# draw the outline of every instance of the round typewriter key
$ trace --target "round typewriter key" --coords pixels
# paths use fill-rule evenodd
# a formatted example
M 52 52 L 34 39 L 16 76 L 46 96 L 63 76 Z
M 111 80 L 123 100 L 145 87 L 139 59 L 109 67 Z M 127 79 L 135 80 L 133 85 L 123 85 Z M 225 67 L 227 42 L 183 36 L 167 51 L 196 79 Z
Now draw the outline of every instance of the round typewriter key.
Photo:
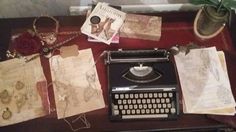
M 140 114 L 140 110 L 138 108 L 136 111 L 137 114 Z
M 169 109 L 165 109 L 165 113 L 169 113 Z
M 136 113 L 135 110 L 131 110 L 131 113 L 134 114 Z
M 153 108 L 157 108 L 157 104 L 153 104 Z
M 163 97 L 166 98 L 167 97 L 167 93 L 163 93 Z
M 145 114 L 145 109 L 142 109 L 141 112 L 143 114 Z
M 169 97 L 173 97 L 173 93 L 169 93 Z
M 124 105 L 124 109 L 128 109 L 128 105 Z
M 148 104 L 148 108 L 151 109 L 152 108 L 152 104 Z
M 90 22 L 93 24 L 99 24 L 101 20 L 101 18 L 97 16 L 93 16 L 90 18 Z
M 160 112 L 163 113 L 165 112 L 164 109 L 160 109 Z
M 123 104 L 127 104 L 127 100 L 123 100 Z
M 166 108 L 168 106 L 165 104 L 163 104 L 163 108 Z
M 118 99 L 119 97 L 119 95 L 117 94 L 115 94 L 115 99 Z
M 113 113 L 115 115 L 119 115 L 119 110 L 114 110 Z
M 166 103 L 170 103 L 170 99 L 168 98 L 166 98 Z
M 172 114 L 176 113 L 176 109 L 175 108 L 171 108 L 171 112 Z
M 127 113 L 125 112 L 127 111 L 123 110 L 121 111 L 123 115 Z
M 119 105 L 119 109 L 123 110 L 121 109 L 123 109 L 123 105 Z
M 124 94 L 120 94 L 120 99 L 123 99 L 124 98 Z
M 126 112 L 127 114 L 131 114 L 129 113 L 132 111 L 128 110 Z
M 154 104 L 155 103 L 155 99 L 153 99 L 150 101 Z
M 168 108 L 171 108 L 172 106 L 169 102 L 167 105 Z
M 151 109 L 151 113 L 154 114 L 155 112 L 155 110 L 153 109 Z

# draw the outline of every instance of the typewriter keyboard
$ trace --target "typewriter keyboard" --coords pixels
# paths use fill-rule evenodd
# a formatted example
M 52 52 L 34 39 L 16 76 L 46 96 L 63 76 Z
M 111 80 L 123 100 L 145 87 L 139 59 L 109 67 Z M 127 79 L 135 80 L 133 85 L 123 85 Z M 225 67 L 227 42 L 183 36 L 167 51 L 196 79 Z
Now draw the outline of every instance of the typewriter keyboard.
M 117 118 L 124 119 L 130 119 L 151 118 L 173 118 L 177 117 L 178 113 L 178 105 L 176 96 L 177 98 L 176 92 L 170 91 L 166 92 L 145 92 L 139 93 L 141 92 L 133 93 L 113 93 L 112 96 L 112 104 L 111 108 L 112 116 Z

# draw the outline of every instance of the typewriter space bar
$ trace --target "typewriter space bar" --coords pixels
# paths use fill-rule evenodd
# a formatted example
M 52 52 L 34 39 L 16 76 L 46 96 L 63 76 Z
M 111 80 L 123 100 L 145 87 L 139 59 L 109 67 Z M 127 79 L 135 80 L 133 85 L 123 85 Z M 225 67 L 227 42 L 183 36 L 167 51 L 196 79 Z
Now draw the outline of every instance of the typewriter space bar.
M 167 118 L 168 116 L 168 114 L 155 114 L 151 115 L 122 115 L 122 119 L 136 119 L 149 118 Z

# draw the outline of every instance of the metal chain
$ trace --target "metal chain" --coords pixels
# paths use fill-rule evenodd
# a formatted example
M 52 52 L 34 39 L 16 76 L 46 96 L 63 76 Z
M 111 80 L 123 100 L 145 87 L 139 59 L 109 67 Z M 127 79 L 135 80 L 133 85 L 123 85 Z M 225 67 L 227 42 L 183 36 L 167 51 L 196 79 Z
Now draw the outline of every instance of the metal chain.
M 46 56 L 47 55 L 49 54 L 55 49 L 62 46 L 63 45 L 76 38 L 80 35 L 80 32 L 77 32 L 75 35 L 65 40 L 54 45 L 50 47 L 43 47 L 42 52 L 37 55 L 33 56 L 32 58 L 28 59 L 25 61 L 26 63 L 31 61 L 32 60 L 33 60 L 41 56 L 42 55 Z M 74 31 L 73 33 L 75 33 Z

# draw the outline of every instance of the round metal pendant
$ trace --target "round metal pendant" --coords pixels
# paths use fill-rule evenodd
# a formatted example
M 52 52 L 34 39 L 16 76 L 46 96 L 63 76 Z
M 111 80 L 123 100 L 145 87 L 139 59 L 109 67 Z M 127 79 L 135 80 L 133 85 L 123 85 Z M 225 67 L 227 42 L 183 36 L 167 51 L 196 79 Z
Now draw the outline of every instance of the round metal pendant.
M 57 39 L 56 34 L 54 33 L 48 33 L 50 34 L 44 33 L 46 34 L 40 34 L 40 38 L 45 42 L 47 43 L 45 44 L 52 45 Z
M 5 104 L 6 104 L 10 103 L 11 99 L 11 97 L 8 92 L 7 90 L 3 90 L 0 94 L 0 98 L 2 103 Z
M 20 81 L 17 81 L 15 87 L 17 90 L 22 90 L 20 89 L 24 88 L 24 83 Z
M 3 119 L 6 120 L 10 119 L 12 116 L 12 112 L 8 109 L 10 108 L 5 108 L 7 109 L 3 111 L 2 116 Z

